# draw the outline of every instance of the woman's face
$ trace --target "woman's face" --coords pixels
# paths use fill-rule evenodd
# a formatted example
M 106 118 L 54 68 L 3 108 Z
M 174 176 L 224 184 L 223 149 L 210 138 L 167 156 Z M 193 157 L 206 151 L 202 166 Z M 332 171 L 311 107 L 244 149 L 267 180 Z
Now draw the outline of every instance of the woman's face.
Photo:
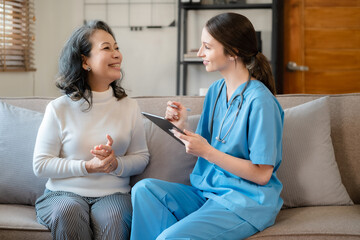
M 206 67 L 206 71 L 211 72 L 215 71 L 219 71 L 221 72 L 226 71 L 230 65 L 230 56 L 225 55 L 224 52 L 224 48 L 222 44 L 212 37 L 209 33 L 206 28 L 203 28 L 201 38 L 201 46 L 197 54 L 197 56 L 202 58 L 203 59 L 203 63 Z
M 84 57 L 83 64 L 83 68 L 86 70 L 89 66 L 91 69 L 88 74 L 89 84 L 93 91 L 103 91 L 107 90 L 110 84 L 114 81 L 121 78 L 121 74 L 120 69 L 122 61 L 122 55 L 119 50 L 117 44 L 111 34 L 103 30 L 95 30 L 89 39 L 92 44 L 92 48 L 89 57 Z

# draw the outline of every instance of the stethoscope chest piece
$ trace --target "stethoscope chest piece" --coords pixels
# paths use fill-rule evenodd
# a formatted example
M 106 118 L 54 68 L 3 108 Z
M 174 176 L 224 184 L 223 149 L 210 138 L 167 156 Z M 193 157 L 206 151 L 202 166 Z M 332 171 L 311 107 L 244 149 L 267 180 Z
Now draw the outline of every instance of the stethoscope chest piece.
M 224 144 L 227 142 L 223 139 L 224 140 L 220 140 L 219 136 L 218 135 L 215 139 L 220 142 Z

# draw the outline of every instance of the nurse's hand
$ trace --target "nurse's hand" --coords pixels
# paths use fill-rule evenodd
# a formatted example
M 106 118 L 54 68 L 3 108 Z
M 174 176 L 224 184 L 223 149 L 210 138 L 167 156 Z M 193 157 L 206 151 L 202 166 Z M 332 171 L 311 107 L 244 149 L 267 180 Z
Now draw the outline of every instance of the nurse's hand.
M 207 159 L 207 155 L 213 147 L 208 143 L 206 139 L 199 135 L 187 130 L 184 130 L 185 135 L 175 130 L 173 132 L 175 136 L 181 140 L 185 145 L 186 149 L 186 152 L 193 155 Z
M 167 104 L 167 106 L 165 114 L 165 118 L 171 122 L 177 127 L 180 129 L 185 129 L 187 124 L 187 118 L 188 120 L 187 114 L 187 110 L 185 106 L 178 102 L 172 101 L 168 101 Z

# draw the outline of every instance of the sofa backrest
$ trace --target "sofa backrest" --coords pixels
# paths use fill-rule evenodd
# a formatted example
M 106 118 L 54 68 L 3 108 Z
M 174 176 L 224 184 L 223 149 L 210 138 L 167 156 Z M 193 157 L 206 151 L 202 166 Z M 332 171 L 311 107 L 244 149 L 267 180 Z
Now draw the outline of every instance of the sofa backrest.
M 34 111 L 43 112 L 45 111 L 47 105 L 50 101 L 54 99 L 55 98 L 47 97 L 5 97 L 1 98 L 0 96 L 0 100 L 1 100 L 7 103 L 15 106 L 24 108 L 29 109 Z
M 360 147 L 360 93 L 346 94 L 330 95 L 331 134 L 336 158 L 341 175 L 342 181 L 354 203 L 359 204 L 360 202 Z M 179 101 L 191 109 L 189 115 L 194 115 L 201 114 L 202 106 L 204 99 L 203 97 L 181 96 L 161 96 L 159 97 L 136 97 L 142 111 L 144 111 L 159 115 L 164 115 L 166 105 L 169 100 Z M 47 104 L 53 98 L 30 97 L 24 98 L 0 98 L 3 101 L 13 105 L 37 111 L 43 112 Z M 317 99 L 325 95 L 295 94 L 291 95 L 278 95 L 277 98 L 284 109 Z

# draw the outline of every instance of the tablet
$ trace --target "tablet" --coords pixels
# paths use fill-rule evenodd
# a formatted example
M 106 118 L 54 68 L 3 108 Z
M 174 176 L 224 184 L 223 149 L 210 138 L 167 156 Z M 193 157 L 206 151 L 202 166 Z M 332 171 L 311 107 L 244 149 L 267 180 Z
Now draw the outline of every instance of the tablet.
M 143 115 L 159 127 L 175 139 L 179 142 L 184 145 L 184 143 L 173 134 L 170 130 L 175 129 L 181 133 L 186 135 L 184 132 L 169 121 L 163 117 L 159 116 L 144 112 L 142 112 Z

